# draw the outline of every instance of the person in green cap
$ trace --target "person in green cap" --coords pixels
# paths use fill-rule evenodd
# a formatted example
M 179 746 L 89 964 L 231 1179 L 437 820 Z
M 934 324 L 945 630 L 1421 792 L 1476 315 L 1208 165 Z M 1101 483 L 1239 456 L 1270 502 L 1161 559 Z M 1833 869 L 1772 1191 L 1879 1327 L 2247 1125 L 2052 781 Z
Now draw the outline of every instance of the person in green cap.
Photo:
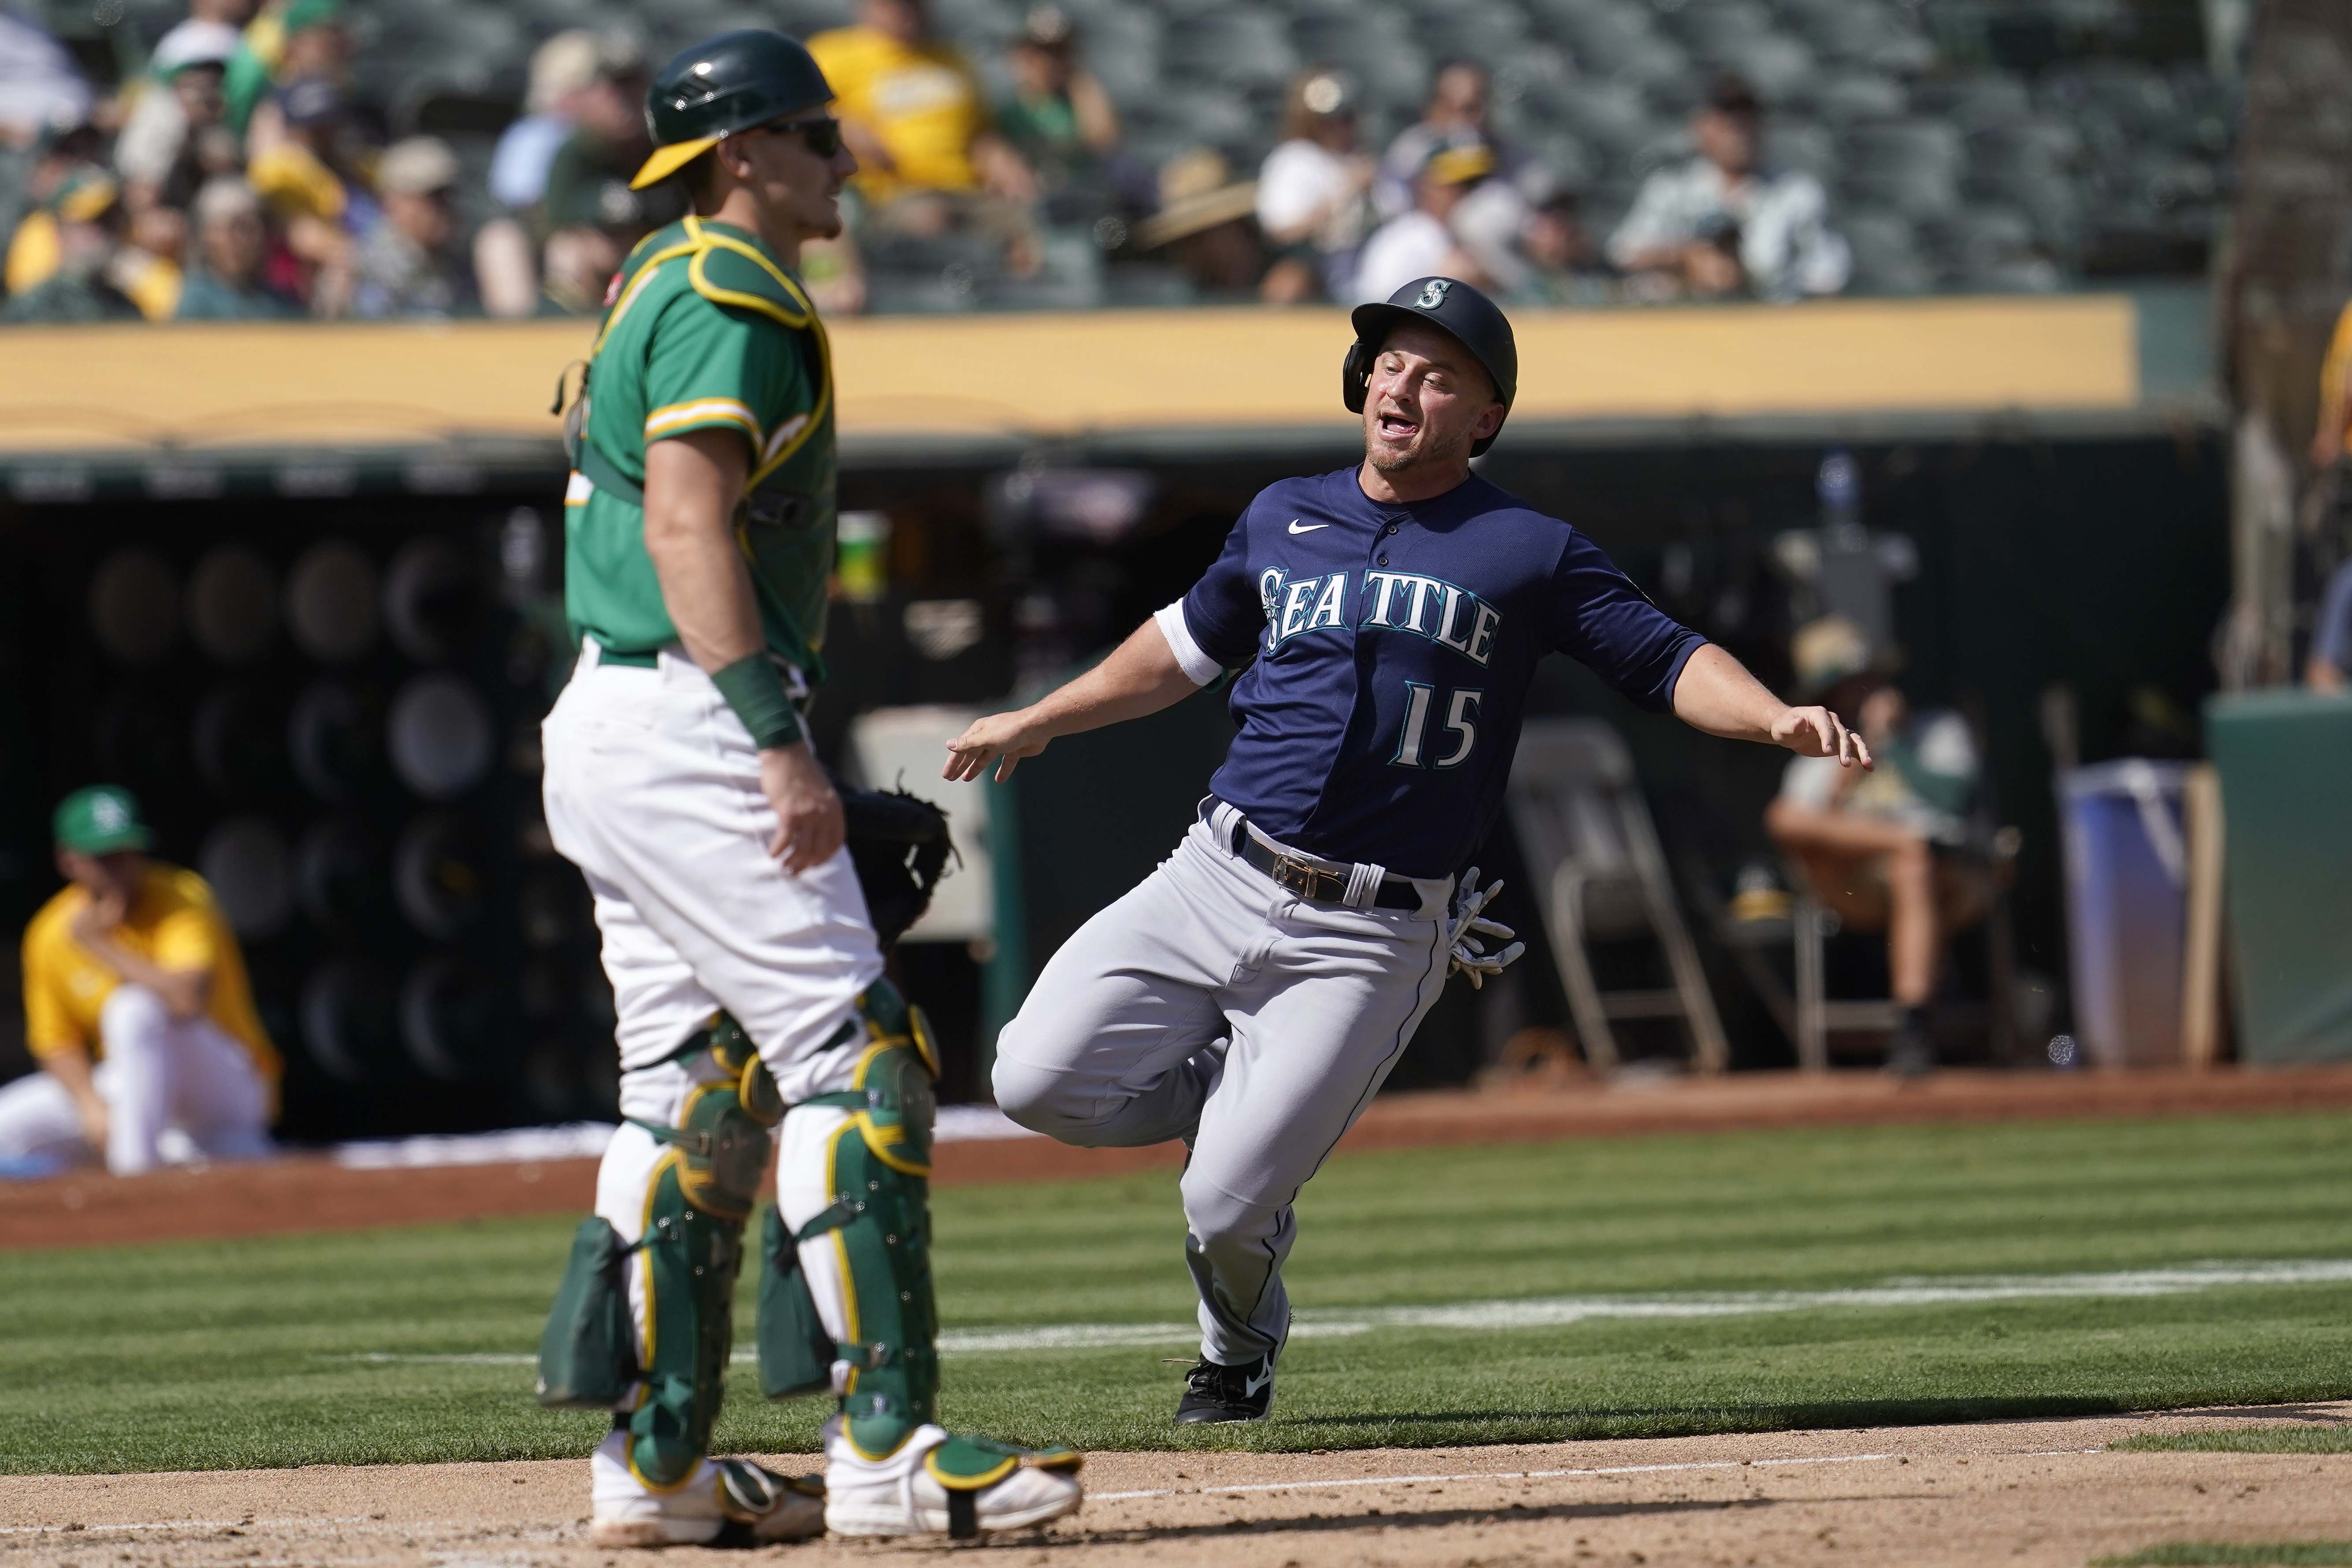
M 266 1155 L 281 1063 L 256 1012 L 236 940 L 201 876 L 148 858 L 152 837 L 131 795 L 117 786 L 99 785 L 79 790 L 58 805 L 53 823 L 58 868 L 69 883 L 35 915 L 23 938 L 22 962 L 26 1043 L 42 1069 L 0 1088 L 0 1163 L 26 1166 L 100 1157 L 115 1175 L 140 1175 L 163 1163 Z
M 223 87 L 226 124 L 243 136 L 277 85 L 311 78 L 341 81 L 349 70 L 352 49 L 341 0 L 288 0 L 266 5 L 245 29 L 240 47 L 227 62 Z M 262 140 L 274 141 L 274 132 Z
M 801 710 L 826 671 L 821 653 L 835 532 L 834 397 L 826 334 L 798 275 L 802 245 L 839 233 L 838 194 L 856 166 L 826 107 L 833 92 L 806 49 L 779 33 L 726 33 L 680 55 L 654 77 L 647 112 L 656 149 L 635 182 L 679 181 L 694 210 L 638 243 L 615 278 L 571 428 L 575 466 L 566 495 L 566 611 L 581 658 L 544 727 L 546 816 L 556 847 L 587 875 L 615 998 L 623 1112 L 541 1347 L 540 1398 L 550 1405 L 612 1410 L 614 1426 L 592 1456 L 593 1541 L 604 1547 L 843 1535 L 972 1534 L 1043 1524 L 1080 1506 L 1077 1453 L 1030 1451 L 946 1432 L 934 1420 L 939 1377 L 927 1188 L 938 1058 L 926 1023 L 889 983 L 845 837 L 843 805 L 810 748 Z M 822 1484 L 706 1456 L 730 1352 L 732 1305 L 749 1216 L 780 1128 L 776 1205 L 764 1215 L 757 1258 L 759 1379 L 767 1396 L 834 1395 Z

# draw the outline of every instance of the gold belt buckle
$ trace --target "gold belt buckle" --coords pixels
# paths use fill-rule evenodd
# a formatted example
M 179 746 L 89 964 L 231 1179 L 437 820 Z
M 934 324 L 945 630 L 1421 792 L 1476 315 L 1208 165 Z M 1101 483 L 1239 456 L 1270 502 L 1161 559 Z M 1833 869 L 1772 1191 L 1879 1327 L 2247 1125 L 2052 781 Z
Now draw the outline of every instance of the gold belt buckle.
M 1339 881 L 1337 876 L 1287 855 L 1277 857 L 1273 879 L 1286 889 L 1307 899 L 1334 900 L 1341 896 L 1341 892 L 1325 893 L 1320 889 L 1324 880 Z

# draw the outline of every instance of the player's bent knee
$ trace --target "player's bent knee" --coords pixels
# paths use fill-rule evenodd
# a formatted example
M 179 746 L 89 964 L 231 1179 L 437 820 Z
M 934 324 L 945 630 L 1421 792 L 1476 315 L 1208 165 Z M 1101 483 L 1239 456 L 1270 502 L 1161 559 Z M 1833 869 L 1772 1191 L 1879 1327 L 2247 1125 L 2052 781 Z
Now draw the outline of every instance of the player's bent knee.
M 1071 1093 L 1067 1075 L 1024 1063 L 1000 1054 L 992 1068 L 992 1086 L 998 1107 L 1010 1120 L 1030 1131 L 1068 1141 L 1083 1134 L 1093 1124 L 1092 1107 L 1082 1103 Z
M 1199 1176 L 1197 1165 L 1179 1184 L 1182 1208 L 1191 1237 L 1201 1250 L 1211 1255 L 1228 1248 L 1258 1248 L 1279 1228 L 1281 1207 L 1278 1204 L 1256 1202 L 1235 1196 Z
M 992 1066 L 992 1087 L 997 1106 L 1007 1117 L 1032 1131 L 1047 1131 L 1038 1123 L 1056 1121 L 1055 1075 L 999 1055 Z
M 159 995 L 144 986 L 130 984 L 117 985 L 100 1010 L 100 1035 L 109 1054 L 119 1058 L 124 1049 L 134 1050 L 150 1042 L 171 1021 L 169 1013 Z

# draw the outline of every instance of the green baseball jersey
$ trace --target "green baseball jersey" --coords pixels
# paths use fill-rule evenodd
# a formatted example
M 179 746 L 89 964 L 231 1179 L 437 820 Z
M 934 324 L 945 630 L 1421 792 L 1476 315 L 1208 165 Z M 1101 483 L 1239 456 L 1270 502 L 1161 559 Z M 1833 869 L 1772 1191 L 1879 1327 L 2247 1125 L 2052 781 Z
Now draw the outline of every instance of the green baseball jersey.
M 757 237 L 731 226 L 688 217 L 641 241 L 623 268 L 592 354 L 582 440 L 566 496 L 566 612 L 574 637 L 588 636 L 612 653 L 642 656 L 676 644 L 677 637 L 644 542 L 645 452 L 652 442 L 704 428 L 740 432 L 752 457 L 747 499 L 734 520 L 735 535 L 749 565 L 768 647 L 814 683 L 823 678 L 821 650 L 835 545 L 836 460 L 827 339 L 814 309 L 796 279 Z

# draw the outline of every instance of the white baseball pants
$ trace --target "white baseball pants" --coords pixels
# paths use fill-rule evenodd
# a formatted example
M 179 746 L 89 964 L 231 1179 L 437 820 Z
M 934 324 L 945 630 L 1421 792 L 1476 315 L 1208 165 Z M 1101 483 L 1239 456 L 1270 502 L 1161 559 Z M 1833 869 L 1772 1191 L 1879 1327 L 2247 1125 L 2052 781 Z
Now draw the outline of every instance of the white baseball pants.
M 1392 1068 L 1446 979 L 1442 892 L 1425 892 L 1423 911 L 1360 910 L 1303 901 L 1229 852 L 1232 807 L 1219 805 L 1210 823 L 1197 823 L 1149 879 L 1087 922 L 1052 958 L 999 1041 L 993 1082 L 999 1105 L 1017 1123 L 1079 1147 L 1146 1145 L 1182 1137 L 1192 1148 L 1181 1187 L 1205 1358 L 1242 1365 L 1282 1348 L 1290 1315 L 1279 1272 L 1295 1237 L 1293 1201 Z
M 847 850 L 796 878 L 767 852 L 777 819 L 760 786 L 757 747 L 708 677 L 684 656 L 664 653 L 653 668 L 602 663 L 593 639 L 542 728 L 546 818 L 556 847 L 583 869 L 593 894 L 604 969 L 615 993 L 623 1115 L 673 1127 L 708 1058 L 683 1064 L 672 1058 L 723 1007 L 746 1029 L 789 1103 L 847 1087 L 865 1037 L 825 1050 L 883 965 Z M 666 1149 L 639 1126 L 618 1128 L 599 1167 L 596 1210 L 628 1242 L 637 1241 Z M 592 1465 L 593 1496 L 601 1507 L 646 1495 L 614 1434 L 600 1444 Z M 651 1331 L 643 1270 L 630 1269 L 630 1306 L 640 1339 Z M 708 1479 L 705 1465 L 686 1484 L 698 1488 Z
M 244 1046 L 208 1016 L 175 1021 L 154 994 L 141 985 L 121 984 L 110 994 L 99 1016 L 101 1057 L 92 1070 L 93 1088 L 109 1109 L 106 1166 L 115 1175 L 144 1174 L 163 1163 L 186 1163 L 199 1158 L 255 1158 L 268 1153 L 272 1090 Z M 37 1071 L 0 1088 L 0 1158 L 80 1160 L 89 1156 L 75 1101 L 62 1083 L 46 1071 Z
M 854 1011 L 856 999 L 882 972 L 882 962 L 847 849 L 797 877 L 767 852 L 777 820 L 760 786 L 757 748 L 706 674 L 684 656 L 664 652 L 654 668 L 601 663 L 593 639 L 543 727 L 545 812 L 555 847 L 583 869 L 593 896 L 605 972 L 614 989 L 624 1073 L 666 1061 L 721 1007 L 735 1016 L 757 1047 L 789 1102 L 844 1086 L 856 1054 L 820 1049 Z

